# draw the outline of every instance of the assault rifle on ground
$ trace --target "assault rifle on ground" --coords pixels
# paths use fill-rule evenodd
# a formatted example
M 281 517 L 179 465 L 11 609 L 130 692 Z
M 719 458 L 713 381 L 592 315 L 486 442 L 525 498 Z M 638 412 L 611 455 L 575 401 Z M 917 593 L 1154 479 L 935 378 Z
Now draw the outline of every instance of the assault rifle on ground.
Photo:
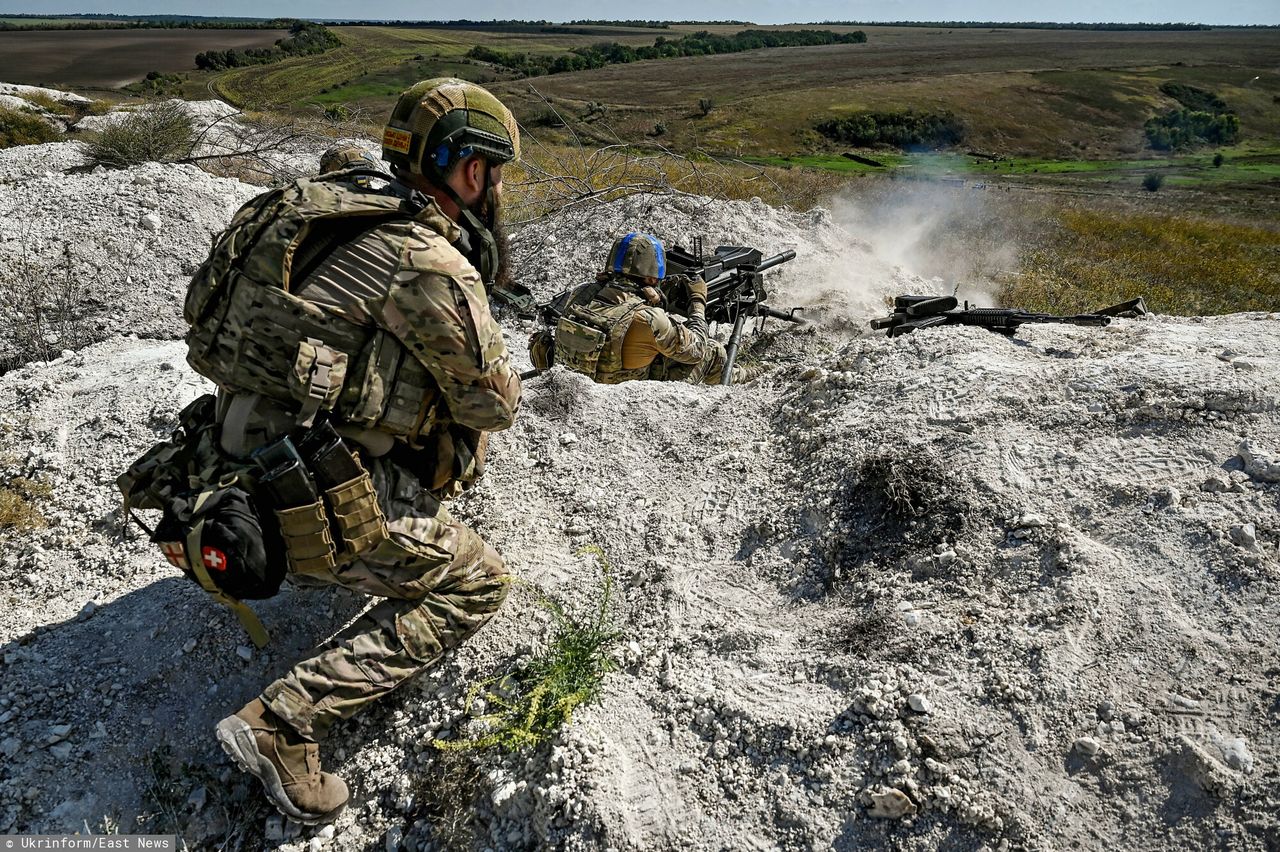
M 889 337 L 897 337 L 919 329 L 945 325 L 965 325 L 982 327 L 1011 337 L 1019 326 L 1026 323 L 1050 323 L 1086 326 L 1104 326 L 1109 324 L 1112 318 L 1144 316 L 1149 313 L 1142 296 L 1089 314 L 1059 315 L 1029 312 L 1017 309 L 970 307 L 967 300 L 960 309 L 957 298 L 949 296 L 903 295 L 895 298 L 893 314 L 869 322 L 873 329 L 886 330 Z
M 798 316 L 799 308 L 780 311 L 767 305 L 768 296 L 763 273 L 796 258 L 796 251 L 790 250 L 765 258 L 760 250 L 751 247 L 719 246 L 712 255 L 704 255 L 702 240 L 695 237 L 690 251 L 676 246 L 665 252 L 668 272 L 692 277 L 699 276 L 707 283 L 708 293 L 705 317 L 709 323 L 730 323 L 734 326 L 726 348 L 727 359 L 722 376 L 722 385 L 729 385 L 747 319 L 754 318 L 761 322 L 770 317 L 801 325 L 805 320 Z M 560 319 L 573 305 L 590 303 L 608 282 L 594 281 L 566 289 L 538 307 L 538 314 L 547 327 L 554 330 Z M 687 313 L 689 300 L 687 289 L 667 290 L 668 308 L 676 313 Z M 523 373 L 521 379 L 538 375 L 538 370 Z

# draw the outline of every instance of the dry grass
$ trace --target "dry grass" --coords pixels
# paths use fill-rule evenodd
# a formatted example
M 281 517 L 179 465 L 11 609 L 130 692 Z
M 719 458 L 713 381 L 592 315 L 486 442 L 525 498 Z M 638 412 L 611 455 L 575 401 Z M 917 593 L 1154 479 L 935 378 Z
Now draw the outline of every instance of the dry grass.
M 59 131 L 37 114 L 23 110 L 13 110 L 0 107 L 0 149 L 25 145 L 40 144 L 55 141 L 61 137 Z
M 35 92 L 24 95 L 24 99 L 33 104 L 42 108 L 51 113 L 64 116 L 72 116 L 76 111 L 68 104 L 41 92 Z
M 47 522 L 38 505 L 39 501 L 47 499 L 52 493 L 51 487 L 45 483 L 21 477 L 14 477 L 0 487 L 0 536 L 16 533 L 22 533 L 44 527 Z
M 638 192 L 685 193 L 720 199 L 750 200 L 757 197 L 770 204 L 804 210 L 821 203 L 847 183 L 849 178 L 833 172 L 803 169 L 786 169 L 715 159 L 700 153 L 683 157 L 655 143 L 615 144 L 597 148 L 540 144 L 526 133 L 527 148 L 523 162 L 509 171 L 507 202 L 511 224 L 525 224 L 557 210 L 585 208 Z
M 153 104 L 129 113 L 118 122 L 103 129 L 87 144 L 86 157 L 91 165 L 100 165 L 110 168 L 125 168 L 147 162 L 174 162 L 190 156 L 197 139 L 191 116 L 183 104 L 167 101 Z
M 1173 215 L 1118 210 L 1069 208 L 1058 212 L 1054 223 L 1035 246 L 1024 254 L 1021 277 L 1007 286 L 1002 296 L 1006 304 L 1065 313 L 1087 310 L 1142 295 L 1155 312 L 1185 315 L 1219 314 L 1248 310 L 1274 310 L 1280 303 L 1280 232 L 1254 226 Z

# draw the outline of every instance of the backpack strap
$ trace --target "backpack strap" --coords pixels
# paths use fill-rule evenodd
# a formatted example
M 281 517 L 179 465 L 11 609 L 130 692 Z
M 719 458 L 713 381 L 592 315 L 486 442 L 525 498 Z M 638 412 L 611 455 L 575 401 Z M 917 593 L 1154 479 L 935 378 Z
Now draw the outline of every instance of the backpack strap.
M 209 574 L 204 562 L 201 541 L 204 524 L 202 510 L 209 499 L 223 484 L 207 488 L 198 496 L 191 514 L 196 519 L 186 539 L 187 561 L 200 586 L 215 600 L 233 611 L 257 648 L 263 648 L 269 643 L 269 635 L 261 621 L 249 606 L 239 600 L 228 595 L 219 588 Z

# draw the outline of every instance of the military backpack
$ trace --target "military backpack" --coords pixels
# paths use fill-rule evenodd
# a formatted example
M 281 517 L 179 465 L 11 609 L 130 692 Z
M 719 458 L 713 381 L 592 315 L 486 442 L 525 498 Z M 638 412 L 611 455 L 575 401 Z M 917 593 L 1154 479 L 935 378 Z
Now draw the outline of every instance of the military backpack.
M 295 295 L 291 290 L 338 247 L 382 223 L 414 220 L 423 208 L 415 201 L 389 189 L 384 174 L 350 170 L 297 181 L 259 196 L 241 207 L 189 284 L 184 305 L 191 368 L 226 390 L 258 394 L 296 408 L 299 423 L 309 425 L 318 412 L 330 412 L 339 421 L 412 439 L 430 429 L 438 395 L 429 372 L 392 334 L 371 325 L 358 325 Z

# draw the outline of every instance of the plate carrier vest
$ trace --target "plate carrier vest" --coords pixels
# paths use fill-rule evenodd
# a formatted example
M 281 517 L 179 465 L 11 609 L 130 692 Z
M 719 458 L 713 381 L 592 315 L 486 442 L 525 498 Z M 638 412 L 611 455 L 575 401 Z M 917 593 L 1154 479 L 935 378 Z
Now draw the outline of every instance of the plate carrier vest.
M 255 393 L 297 409 L 300 424 L 309 425 L 318 411 L 328 412 L 340 421 L 388 433 L 411 441 L 430 430 L 438 391 L 427 369 L 390 333 L 374 325 L 358 325 L 289 292 L 293 283 L 302 280 L 337 247 L 384 222 L 414 220 L 424 207 L 388 188 L 383 173 L 352 170 L 301 180 L 255 197 L 239 210 L 189 284 L 183 314 L 189 326 L 187 361 L 195 371 L 231 392 Z M 375 177 L 382 188 L 372 188 L 363 178 Z
M 636 295 L 627 294 L 622 302 L 615 304 L 606 304 L 596 301 L 570 307 L 557 323 L 555 338 L 555 362 L 604 384 L 613 384 L 650 377 L 650 364 L 640 368 L 624 369 L 622 357 L 623 344 L 636 314 L 648 304 Z

